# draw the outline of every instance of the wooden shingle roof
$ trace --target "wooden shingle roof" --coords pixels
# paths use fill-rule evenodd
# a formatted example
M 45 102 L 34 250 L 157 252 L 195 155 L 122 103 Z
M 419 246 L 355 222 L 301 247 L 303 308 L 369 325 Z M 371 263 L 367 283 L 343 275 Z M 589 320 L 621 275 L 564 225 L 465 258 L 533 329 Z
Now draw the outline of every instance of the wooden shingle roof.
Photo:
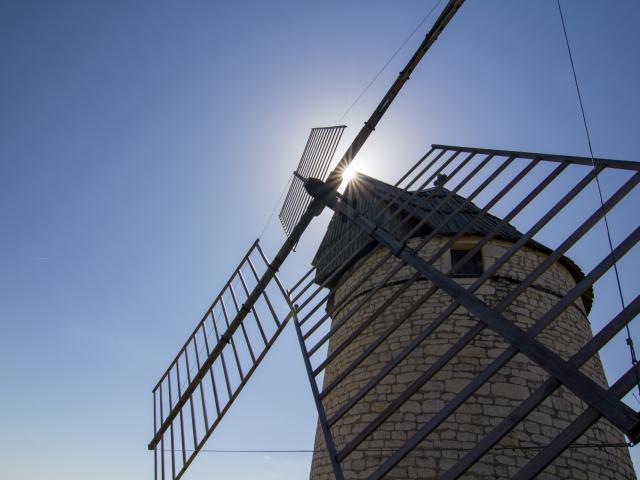
M 423 236 L 439 226 L 440 235 L 454 235 L 471 223 L 481 209 L 470 201 L 450 219 L 446 219 L 467 200 L 463 197 L 452 193 L 441 185 L 420 191 L 415 196 L 412 191 L 405 191 L 359 172 L 346 188 L 343 197 L 357 211 L 380 224 L 387 222 L 386 229 L 390 231 L 397 229 L 395 235 L 399 238 L 403 237 L 420 221 L 428 218 L 423 227 L 411 236 L 418 237 Z M 338 214 L 334 214 L 324 237 L 312 262 L 316 270 L 316 282 L 321 283 L 337 268 L 347 263 L 340 274 L 331 279 L 327 286 L 331 288 L 337 284 L 342 274 L 363 255 L 375 247 L 376 243 L 359 229 Z M 471 236 L 484 236 L 499 228 L 495 238 L 515 243 L 524 235 L 513 226 L 507 223 L 500 226 L 501 219 L 489 213 L 484 213 L 465 233 Z M 584 274 L 578 266 L 566 256 L 562 256 L 559 261 L 572 275 L 577 282 L 584 278 Z M 534 240 L 529 240 L 526 245 L 531 248 L 548 254 L 553 250 Z M 582 297 L 586 312 L 590 311 L 593 300 L 593 293 L 590 288 Z M 405 221 L 410 214 L 410 219 Z

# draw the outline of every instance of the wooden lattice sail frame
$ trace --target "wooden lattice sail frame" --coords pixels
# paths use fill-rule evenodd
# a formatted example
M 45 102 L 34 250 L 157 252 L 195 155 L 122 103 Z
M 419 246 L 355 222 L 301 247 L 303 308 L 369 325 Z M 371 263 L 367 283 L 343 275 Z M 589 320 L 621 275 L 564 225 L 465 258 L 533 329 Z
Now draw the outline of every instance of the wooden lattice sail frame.
M 599 419 L 604 418 L 635 442 L 639 435 L 638 413 L 620 400 L 637 382 L 636 365 L 607 388 L 579 369 L 637 315 L 640 304 L 638 297 L 609 319 L 607 324 L 567 359 L 535 338 L 565 309 L 588 292 L 598 280 L 640 240 L 638 226 L 541 317 L 525 328 L 510 322 L 501 311 L 573 246 L 582 239 L 603 216 L 631 193 L 640 179 L 638 163 L 621 161 L 434 145 L 431 151 L 396 184 L 404 194 L 380 195 L 382 210 L 360 211 L 337 193 L 343 171 L 353 160 L 422 58 L 464 2 L 460 0 L 448 1 L 432 28 L 328 177 L 325 173 L 344 127 L 329 127 L 312 131 L 309 142 L 316 151 L 303 156 L 280 217 L 288 237 L 272 260 L 268 260 L 258 242 L 254 243 L 154 388 L 154 435 L 148 447 L 154 451 L 156 478 L 181 478 L 287 323 L 293 317 L 319 415 L 320 429 L 333 476 L 343 478 L 343 465 L 350 455 L 468 342 L 485 329 L 493 331 L 508 345 L 500 356 L 459 391 L 434 417 L 423 422 L 411 437 L 366 474 L 368 478 L 380 478 L 390 472 L 511 358 L 522 353 L 548 376 L 545 382 L 443 473 L 443 478 L 457 478 L 465 473 L 559 387 L 568 389 L 586 405 L 583 412 L 513 477 L 530 478 L 539 473 Z M 323 312 L 328 296 L 323 289 L 333 276 L 340 275 L 378 248 L 385 250 L 384 260 L 395 259 L 399 268 L 414 272 L 397 286 L 400 292 L 422 279 L 431 283 L 425 297 L 439 290 L 452 299 L 436 320 L 442 323 L 461 306 L 473 315 L 477 324 L 344 444 L 336 443 L 332 427 L 393 369 L 395 357 L 336 411 L 327 412 L 324 403 L 329 394 L 384 338 L 367 346 L 358 359 L 323 388 L 318 381 L 337 354 L 322 347 L 339 327 L 334 325 L 325 331 L 330 315 Z M 624 184 L 554 249 L 494 307 L 475 294 L 489 276 L 521 248 L 536 242 L 533 237 L 599 175 L 614 170 L 628 174 Z M 451 245 L 444 244 L 432 259 L 420 255 L 422 246 L 450 221 L 445 214 L 437 224 L 429 221 L 460 191 L 473 187 L 453 210 L 464 208 L 491 185 L 495 194 L 477 206 L 475 213 L 479 222 L 504 196 L 517 190 L 529 173 L 545 163 L 554 165 L 545 178 L 517 199 L 516 206 L 477 239 L 476 244 L 446 272 L 436 267 L 436 261 Z M 345 255 L 337 251 L 329 274 L 319 278 L 314 268 L 288 292 L 275 275 L 313 218 L 327 206 L 359 232 L 353 238 L 368 240 Z M 581 177 L 570 180 L 571 189 L 551 207 L 541 211 L 536 223 L 515 239 L 511 247 L 467 289 L 451 277 L 516 217 L 532 199 L 551 193 L 549 186 L 562 172 L 581 168 Z M 439 183 L 449 185 L 449 195 L 423 209 L 428 194 L 420 194 L 445 172 Z M 386 284 L 381 279 L 347 309 L 345 319 L 364 312 L 361 307 Z M 389 299 L 349 335 L 352 341 L 394 301 Z M 428 327 L 411 340 L 407 349 L 427 338 L 435 327 Z M 520 161 L 523 169 L 505 179 L 499 174 Z M 415 243 L 414 229 L 432 228 Z M 409 318 L 414 304 L 396 323 Z M 468 165 L 475 166 L 462 177 Z M 342 306 L 333 304 L 333 313 Z M 351 301 L 348 294 L 341 302 Z

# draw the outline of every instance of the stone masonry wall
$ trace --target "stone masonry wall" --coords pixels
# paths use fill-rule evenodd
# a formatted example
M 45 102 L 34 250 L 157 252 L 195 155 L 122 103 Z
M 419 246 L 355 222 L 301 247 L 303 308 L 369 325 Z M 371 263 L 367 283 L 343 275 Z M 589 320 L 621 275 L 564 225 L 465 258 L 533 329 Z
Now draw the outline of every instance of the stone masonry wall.
M 437 479 L 542 383 L 549 375 L 519 353 L 486 383 L 393 469 L 386 479 Z M 479 335 L 364 441 L 342 463 L 346 479 L 366 478 L 476 376 L 509 346 L 499 335 L 485 328 Z M 332 430 L 339 451 L 358 433 L 477 322 L 464 308 L 458 308 L 437 329 L 336 423 Z M 508 479 L 585 409 L 585 404 L 562 386 L 483 457 L 462 478 L 479 479 Z M 350 333 L 400 287 L 401 281 L 414 274 L 413 268 L 405 266 L 343 325 L 338 329 L 329 342 L 329 353 L 345 346 L 326 370 L 324 381 L 325 387 L 368 346 L 394 323 L 433 284 L 423 279 L 418 280 L 392 304 L 351 343 L 345 342 Z M 354 395 L 414 338 L 451 304 L 452 299 L 438 290 L 405 321 L 365 360 L 329 394 L 323 404 L 329 416 Z M 544 479 L 635 479 L 628 450 L 623 448 L 570 448 L 538 477 Z M 556 263 L 514 302 L 502 313 L 522 328 L 530 326 L 557 302 L 558 298 L 575 285 L 574 279 L 564 267 Z M 570 307 L 537 338 L 566 360 L 593 336 L 581 301 Z M 524 247 L 475 293 L 493 307 L 545 258 L 545 254 Z M 360 279 L 367 278 L 357 292 L 362 295 L 377 284 L 398 261 L 393 257 L 372 275 L 369 271 L 387 252 L 381 247 L 370 257 L 362 260 L 344 275 L 334 292 L 328 309 L 334 309 Z M 322 434 L 318 427 L 310 476 L 313 480 L 334 478 Z M 623 441 L 623 435 L 605 420 L 601 420 L 580 439 L 577 443 L 614 443 Z M 511 244 L 494 239 L 482 249 L 484 268 L 488 268 Z M 607 386 L 599 357 L 594 357 L 580 369 L 601 385 Z M 420 251 L 422 257 L 429 258 L 445 242 L 446 238 L 435 238 Z M 337 325 L 359 299 L 353 299 L 346 307 L 332 313 L 333 325 Z M 451 267 L 448 251 L 434 265 L 445 272 Z M 467 238 L 455 246 L 470 246 L 479 239 Z M 459 283 L 469 286 L 475 278 L 459 278 Z

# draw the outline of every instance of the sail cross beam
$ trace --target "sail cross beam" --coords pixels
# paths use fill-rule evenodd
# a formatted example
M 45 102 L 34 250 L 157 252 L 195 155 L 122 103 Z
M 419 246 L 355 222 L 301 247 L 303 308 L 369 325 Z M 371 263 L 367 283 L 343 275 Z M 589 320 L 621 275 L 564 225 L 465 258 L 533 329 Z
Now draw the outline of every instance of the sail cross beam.
M 290 201 L 286 203 L 281 218 L 287 237 L 271 261 L 267 260 L 256 241 L 252 247 L 194 331 L 153 390 L 154 418 L 154 435 L 148 447 L 154 451 L 155 475 L 163 480 L 168 472 L 173 480 L 182 476 L 290 318 L 294 315 L 286 292 L 275 274 L 292 251 L 311 222 L 324 208 L 323 200 L 310 200 L 300 184 L 290 191 Z M 327 178 L 329 196 L 338 189 L 344 171 L 360 150 L 408 79 L 410 75 L 464 2 L 464 0 L 449 0 L 422 42 Z M 318 175 L 324 176 L 328 164 L 344 127 L 329 127 L 330 136 L 316 133 L 314 152 L 308 159 L 303 155 L 301 166 L 311 168 L 305 176 Z M 260 304 L 273 314 L 275 323 L 271 332 L 266 332 L 265 323 L 260 321 L 255 311 Z M 266 288 L 275 289 L 274 282 L 285 301 L 276 302 L 284 307 L 279 315 L 274 312 L 275 304 L 266 295 Z M 245 285 L 241 269 L 246 263 L 257 281 L 254 286 Z M 249 258 L 255 249 L 262 258 L 264 270 L 258 273 Z M 261 337 L 263 342 L 259 350 L 251 339 Z M 208 414 L 207 405 L 215 407 L 215 416 Z M 247 297 L 239 302 L 237 294 L 244 291 Z M 234 291 L 231 284 L 234 280 L 238 282 Z M 181 459 L 176 460 L 176 452 L 181 452 Z M 170 448 L 165 449 L 165 442 L 169 442 Z

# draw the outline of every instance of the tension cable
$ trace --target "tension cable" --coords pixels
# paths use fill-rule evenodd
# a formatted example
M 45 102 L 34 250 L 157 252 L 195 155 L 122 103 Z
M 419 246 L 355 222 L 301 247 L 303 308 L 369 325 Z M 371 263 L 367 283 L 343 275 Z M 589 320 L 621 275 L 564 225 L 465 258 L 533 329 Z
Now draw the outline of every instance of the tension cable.
M 604 210 L 603 194 L 598 174 L 596 170 L 594 156 L 591 139 L 580 89 L 575 67 L 560 0 L 556 0 L 557 5 L 562 25 L 566 45 L 568 53 L 580 109 L 589 150 L 593 169 L 595 174 L 595 178 L 606 231 L 610 254 L 613 254 L 613 246 L 607 214 Z M 627 336 L 626 343 L 629 347 L 632 365 L 635 367 L 636 383 L 640 395 L 640 375 L 638 362 L 630 329 L 628 322 L 625 326 Z M 614 259 L 613 265 L 618 292 L 623 311 L 626 307 L 622 290 L 618 268 L 616 259 Z

